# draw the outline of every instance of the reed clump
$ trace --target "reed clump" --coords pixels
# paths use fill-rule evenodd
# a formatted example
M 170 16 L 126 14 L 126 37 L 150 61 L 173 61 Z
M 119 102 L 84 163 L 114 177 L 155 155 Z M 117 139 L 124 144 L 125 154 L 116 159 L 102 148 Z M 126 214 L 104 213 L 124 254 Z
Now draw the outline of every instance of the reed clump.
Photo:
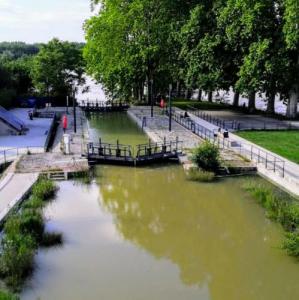
M 187 171 L 187 179 L 192 181 L 203 182 L 211 182 L 215 180 L 215 173 L 213 172 L 205 171 L 199 168 L 193 167 Z
M 0 266 L 0 276 L 10 289 L 17 292 L 26 278 L 32 272 L 34 265 L 34 256 L 39 245 L 44 245 L 50 246 L 56 243 L 62 244 L 62 236 L 58 233 L 49 233 L 45 232 L 45 220 L 42 209 L 46 204 L 49 199 L 55 195 L 56 187 L 54 183 L 50 180 L 40 179 L 34 186 L 30 197 L 23 204 L 19 210 L 11 214 L 6 221 L 3 230 L 3 237 L 1 243 Z
M 285 240 L 283 242 L 283 247 L 289 255 L 299 258 L 299 206 L 298 202 L 285 193 L 279 191 L 264 184 L 259 183 L 252 181 L 246 183 L 244 187 L 257 201 L 260 204 L 265 208 L 267 217 L 275 221 L 280 223 L 286 232 L 285 236 Z

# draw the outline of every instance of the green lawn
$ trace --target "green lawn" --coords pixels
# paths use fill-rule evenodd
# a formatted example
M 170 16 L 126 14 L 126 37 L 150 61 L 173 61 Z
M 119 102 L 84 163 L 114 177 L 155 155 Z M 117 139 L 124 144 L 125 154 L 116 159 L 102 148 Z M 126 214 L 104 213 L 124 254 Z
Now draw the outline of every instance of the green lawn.
M 202 102 L 198 101 L 181 99 L 173 99 L 173 105 L 184 110 L 190 108 L 190 106 L 194 107 L 198 109 L 205 110 L 217 110 L 230 109 L 233 108 L 229 105 L 224 104 L 220 103 L 203 101 Z
M 243 132 L 239 132 L 238 135 L 263 147 L 284 157 L 294 162 L 299 163 L 299 131 L 247 131 Z

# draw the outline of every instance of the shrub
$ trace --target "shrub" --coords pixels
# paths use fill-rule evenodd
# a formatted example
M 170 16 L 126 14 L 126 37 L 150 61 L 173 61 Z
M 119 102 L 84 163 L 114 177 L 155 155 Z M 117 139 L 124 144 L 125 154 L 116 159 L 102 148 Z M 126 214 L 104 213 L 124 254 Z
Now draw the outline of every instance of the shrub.
M 286 238 L 284 242 L 283 247 L 288 253 L 288 254 L 292 256 L 299 257 L 299 233 L 297 232 L 286 233 Z
M 211 172 L 215 172 L 219 169 L 220 165 L 220 161 L 219 159 L 220 155 L 219 150 L 216 146 L 209 142 L 205 142 L 202 144 L 193 151 L 192 160 L 196 165 L 198 167 L 204 170 L 205 171 Z
M 55 195 L 56 188 L 55 184 L 50 180 L 42 179 L 40 180 L 39 180 L 37 184 L 35 184 L 32 190 L 32 194 L 33 196 L 42 200 L 47 200 Z
M 188 180 L 203 182 L 210 182 L 214 180 L 215 178 L 215 173 L 201 170 L 202 169 L 194 168 L 190 168 L 188 171 L 187 176 Z

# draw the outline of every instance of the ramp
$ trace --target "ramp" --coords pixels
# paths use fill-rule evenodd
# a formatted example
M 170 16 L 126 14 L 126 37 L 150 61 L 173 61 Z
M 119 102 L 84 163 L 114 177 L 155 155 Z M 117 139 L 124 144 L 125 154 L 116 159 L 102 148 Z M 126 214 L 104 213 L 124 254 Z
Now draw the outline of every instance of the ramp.
M 4 122 L 7 125 L 19 133 L 21 133 L 26 129 L 25 126 L 24 122 L 19 119 L 12 113 L 8 111 L 1 106 L 0 107 L 0 121 Z

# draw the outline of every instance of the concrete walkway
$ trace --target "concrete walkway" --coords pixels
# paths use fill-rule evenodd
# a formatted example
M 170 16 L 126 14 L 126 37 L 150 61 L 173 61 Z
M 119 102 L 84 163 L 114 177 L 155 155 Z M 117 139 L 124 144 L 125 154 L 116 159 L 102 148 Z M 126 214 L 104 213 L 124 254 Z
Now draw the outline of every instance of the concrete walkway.
M 194 164 L 190 160 L 191 151 L 201 143 L 203 142 L 203 139 L 186 128 L 173 120 L 172 121 L 172 131 L 169 133 L 169 118 L 165 115 L 163 115 L 161 109 L 155 108 L 154 117 L 151 119 L 150 112 L 150 107 L 132 107 L 128 112 L 129 116 L 141 127 L 150 138 L 153 142 L 163 142 L 165 138 L 168 141 L 176 141 L 176 139 L 182 142 L 185 155 L 180 156 L 180 160 L 186 170 Z M 251 172 L 256 169 L 254 165 L 244 159 L 238 154 L 228 149 L 221 149 L 220 154 L 221 158 L 226 166 L 237 168 L 243 172 Z M 142 124 L 146 118 L 146 124 Z
M 150 107 L 137 106 L 139 107 L 133 107 L 129 109 L 128 114 L 138 125 L 139 127 L 143 128 L 151 140 L 155 142 L 163 142 L 165 138 L 168 141 L 174 141 L 178 138 L 179 141 L 183 142 L 183 148 L 187 149 L 191 149 L 197 146 L 203 140 L 197 136 L 190 131 L 173 121 L 172 124 L 172 130 L 173 131 L 169 132 L 169 124 L 168 117 L 161 114 L 161 110 L 156 108 L 155 109 L 153 118 L 151 118 L 150 113 Z M 143 118 L 146 118 L 145 126 L 142 126 Z
M 299 197 L 299 165 L 288 160 L 268 150 L 257 145 L 234 134 L 230 133 L 229 138 L 225 142 L 228 147 L 254 162 L 257 164 L 258 171 L 260 174 L 279 186 L 298 197 Z M 219 127 L 202 119 L 188 112 L 189 116 L 194 122 L 207 129 L 213 132 L 217 132 Z M 183 113 L 183 111 L 177 108 L 174 109 L 178 113 Z M 238 145 L 234 147 L 231 145 Z
M 34 184 L 38 179 L 38 173 L 17 174 L 9 172 L 5 176 L 0 183 L 0 224 L 3 221 L 11 209 L 13 207 L 23 200 L 30 190 Z
M 73 133 L 74 123 L 71 113 L 69 116 L 69 126 L 67 133 L 71 134 L 72 139 L 71 146 L 71 155 L 64 155 L 61 151 L 61 141 L 63 133 L 61 128 L 59 128 L 51 153 L 36 153 L 28 155 L 21 155 L 23 152 L 11 150 L 10 155 L 6 151 L 6 161 L 8 157 L 12 160 L 15 159 L 13 163 L 8 167 L 0 181 L 0 223 L 3 221 L 11 209 L 26 197 L 35 183 L 38 179 L 40 173 L 62 172 L 75 173 L 85 171 L 89 169 L 87 159 L 81 157 L 84 143 L 88 140 L 88 132 L 86 128 L 86 120 L 81 110 L 77 109 L 77 133 Z M 65 108 L 51 108 L 51 110 L 61 114 L 65 112 Z M 0 154 L 0 163 L 4 160 L 1 156 L 1 151 Z M 73 111 L 70 108 L 70 113 Z

